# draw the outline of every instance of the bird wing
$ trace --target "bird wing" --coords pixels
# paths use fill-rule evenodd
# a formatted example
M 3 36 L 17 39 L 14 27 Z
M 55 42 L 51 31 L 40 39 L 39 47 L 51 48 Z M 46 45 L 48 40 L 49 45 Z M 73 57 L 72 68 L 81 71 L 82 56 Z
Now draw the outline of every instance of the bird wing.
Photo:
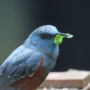
M 22 52 L 16 55 L 17 54 L 13 55 L 12 53 L 13 57 L 10 62 L 9 58 L 4 64 L 5 65 L 1 65 L 0 70 L 0 90 L 6 87 L 22 78 L 28 75 L 30 76 L 31 75 L 36 71 L 39 65 L 40 61 L 40 59 L 41 55 L 30 50 L 27 49 Z M 2 68 L 3 66 L 3 70 Z

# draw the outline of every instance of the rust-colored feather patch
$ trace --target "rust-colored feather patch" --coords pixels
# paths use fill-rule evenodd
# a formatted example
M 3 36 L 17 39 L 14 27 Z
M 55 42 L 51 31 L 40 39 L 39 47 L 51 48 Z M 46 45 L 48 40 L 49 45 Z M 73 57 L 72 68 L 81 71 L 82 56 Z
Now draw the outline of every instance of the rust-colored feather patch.
M 44 59 L 45 58 L 41 57 L 39 65 L 37 69 L 34 74 L 30 77 L 26 76 L 26 77 L 21 79 L 13 84 L 11 86 L 17 90 L 19 89 L 22 90 L 36 90 L 41 84 L 45 79 L 48 73 L 46 71 L 43 66 L 44 60 Z

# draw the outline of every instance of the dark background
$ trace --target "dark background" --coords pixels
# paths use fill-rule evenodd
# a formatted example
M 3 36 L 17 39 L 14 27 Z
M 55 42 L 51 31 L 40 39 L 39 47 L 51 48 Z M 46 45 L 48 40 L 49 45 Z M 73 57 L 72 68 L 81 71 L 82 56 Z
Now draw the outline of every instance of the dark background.
M 50 24 L 56 26 L 61 32 L 65 32 L 70 33 L 74 35 L 74 38 L 72 39 L 65 39 L 63 43 L 60 47 L 60 55 L 59 55 L 57 63 L 54 69 L 54 71 L 64 71 L 69 69 L 70 68 L 78 69 L 83 70 L 90 70 L 90 28 L 90 0 L 35 0 L 37 1 L 33 0 L 2 0 L 4 1 L 0 1 L 0 42 L 0 61 L 5 60 L 8 55 L 17 47 L 21 44 L 23 43 L 23 42 L 34 29 L 42 25 Z

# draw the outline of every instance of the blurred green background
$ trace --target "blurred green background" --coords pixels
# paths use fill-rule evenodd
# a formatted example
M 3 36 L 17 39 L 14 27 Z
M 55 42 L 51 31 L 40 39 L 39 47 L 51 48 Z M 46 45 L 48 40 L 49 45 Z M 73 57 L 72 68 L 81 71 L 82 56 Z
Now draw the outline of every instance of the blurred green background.
M 30 3 L 26 2 L 25 1 L 25 0 L 0 0 L 0 63 L 7 58 L 8 55 L 17 47 L 21 44 L 22 44 L 25 39 L 29 35 L 31 31 L 29 30 L 32 30 L 33 24 L 30 22 L 33 20 L 30 20 L 30 14 L 27 14 L 29 11 L 33 11 L 29 9 L 28 11 L 28 5 L 29 3 L 29 8 L 30 6 L 32 7 L 32 5 L 30 5 Z

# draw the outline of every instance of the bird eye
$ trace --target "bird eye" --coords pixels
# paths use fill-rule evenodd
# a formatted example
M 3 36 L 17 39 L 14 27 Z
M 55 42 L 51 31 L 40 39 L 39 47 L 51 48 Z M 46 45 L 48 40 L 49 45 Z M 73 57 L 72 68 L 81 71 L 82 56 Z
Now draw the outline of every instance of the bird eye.
M 46 34 L 40 34 L 40 36 L 42 39 L 46 39 L 47 35 L 46 37 Z

